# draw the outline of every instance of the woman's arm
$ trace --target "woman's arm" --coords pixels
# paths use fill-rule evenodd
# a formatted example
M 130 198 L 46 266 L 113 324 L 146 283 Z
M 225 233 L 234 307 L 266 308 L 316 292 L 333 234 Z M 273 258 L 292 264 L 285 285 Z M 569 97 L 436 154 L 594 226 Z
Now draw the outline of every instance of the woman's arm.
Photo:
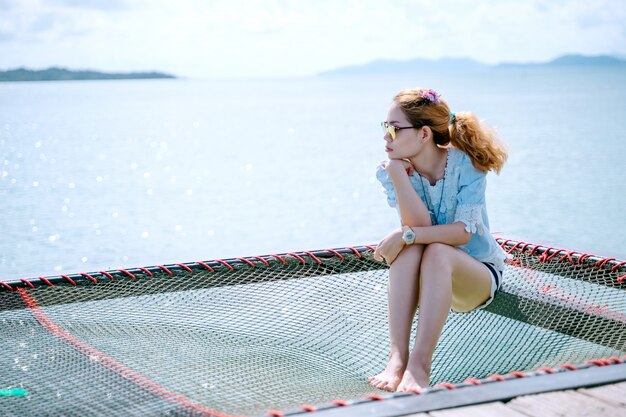
M 411 184 L 406 172 L 406 166 L 405 161 L 399 160 L 390 160 L 385 168 L 390 176 L 396 190 L 396 195 L 403 225 L 411 227 L 416 234 L 416 239 L 414 244 L 428 244 L 436 242 L 444 243 L 453 246 L 458 246 L 468 243 L 472 234 L 466 230 L 466 225 L 461 221 L 450 224 L 432 226 L 430 214 L 424 203 Z
M 467 243 L 471 237 L 472 233 L 466 231 L 464 222 L 455 222 L 457 223 L 432 226 L 410 227 L 415 233 L 415 239 L 413 244 L 428 244 L 437 242 L 447 244 L 453 246 L 458 246 Z M 403 239 L 403 228 L 398 228 L 385 237 L 379 244 L 374 253 L 374 259 L 387 262 L 389 265 L 393 262 L 406 245 Z
M 457 222 L 450 224 L 445 224 L 433 226 L 419 227 L 410 227 L 415 233 L 415 239 L 414 244 L 428 244 L 437 242 L 455 246 L 463 245 L 469 242 L 472 235 L 472 233 L 466 231 L 466 225 L 462 222 Z
M 396 191 L 396 196 L 402 224 L 409 226 L 431 226 L 431 220 L 429 211 L 417 193 L 412 186 L 406 171 L 407 167 L 405 161 L 392 159 L 387 164 L 385 168 L 391 179 Z

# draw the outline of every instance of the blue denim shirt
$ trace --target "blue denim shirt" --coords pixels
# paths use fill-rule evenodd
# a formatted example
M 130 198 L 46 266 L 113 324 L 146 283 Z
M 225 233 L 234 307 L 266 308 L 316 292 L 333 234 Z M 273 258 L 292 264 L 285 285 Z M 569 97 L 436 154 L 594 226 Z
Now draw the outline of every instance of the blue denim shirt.
M 447 162 L 444 177 L 431 186 L 427 179 L 420 177 L 416 171 L 409 178 L 414 189 L 429 210 L 433 224 L 449 224 L 462 221 L 465 225 L 465 230 L 473 234 L 467 244 L 458 246 L 462 250 L 479 261 L 493 263 L 498 269 L 503 270 L 507 256 L 491 234 L 489 230 L 489 222 L 485 203 L 486 173 L 482 172 L 474 167 L 468 155 L 455 148 L 448 148 Z M 377 169 L 376 176 L 383 186 L 389 206 L 396 208 L 399 214 L 396 192 L 390 177 L 381 164 Z M 424 189 L 427 195 L 423 194 Z

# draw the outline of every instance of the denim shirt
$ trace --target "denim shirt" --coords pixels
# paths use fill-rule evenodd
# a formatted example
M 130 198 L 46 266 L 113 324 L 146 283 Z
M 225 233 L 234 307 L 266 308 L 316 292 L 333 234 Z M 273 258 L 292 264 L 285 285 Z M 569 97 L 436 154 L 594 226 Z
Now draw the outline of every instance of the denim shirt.
M 444 177 L 433 186 L 415 171 L 409 178 L 414 189 L 429 210 L 431 217 L 432 224 L 449 224 L 462 221 L 465 225 L 465 231 L 473 233 L 468 243 L 456 247 L 482 262 L 493 263 L 499 270 L 504 270 L 507 255 L 498 244 L 490 232 L 485 200 L 486 180 L 486 173 L 482 172 L 474 167 L 468 155 L 455 148 L 448 148 L 447 161 Z M 396 208 L 400 215 L 396 192 L 390 177 L 381 163 L 377 168 L 376 176 L 383 186 L 389 206 Z M 423 190 L 427 193 L 425 197 Z

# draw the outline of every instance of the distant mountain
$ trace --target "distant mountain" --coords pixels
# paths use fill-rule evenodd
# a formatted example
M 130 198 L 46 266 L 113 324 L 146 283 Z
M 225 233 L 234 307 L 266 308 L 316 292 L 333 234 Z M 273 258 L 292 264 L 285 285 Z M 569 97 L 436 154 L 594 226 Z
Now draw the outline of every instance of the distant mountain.
M 550 61 L 542 63 L 503 63 L 496 66 L 499 67 L 548 67 L 581 66 L 626 66 L 626 60 L 624 60 L 614 56 L 603 55 L 591 56 L 572 54 L 558 57 Z
M 27 81 L 47 81 L 70 80 L 101 80 L 124 79 L 141 79 L 176 78 L 176 76 L 157 72 L 110 73 L 101 72 L 89 70 L 70 70 L 62 68 L 54 67 L 42 70 L 33 70 L 22 68 L 4 71 L 0 71 L 0 82 Z
M 417 73 L 427 71 L 453 71 L 489 68 L 521 67 L 572 66 L 617 66 L 626 65 L 626 60 L 613 56 L 605 56 L 564 55 L 547 62 L 537 63 L 504 63 L 491 65 L 467 58 L 445 58 L 437 60 L 417 59 L 404 61 L 384 60 L 377 60 L 361 65 L 344 67 L 319 73 L 319 76 L 354 75 Z
M 388 74 L 403 73 L 413 73 L 425 71 L 440 70 L 458 70 L 479 69 L 487 66 L 486 64 L 467 58 L 445 58 L 437 60 L 431 60 L 418 58 L 406 61 L 386 60 L 378 60 L 361 65 L 344 67 L 319 73 L 318 76 L 355 75 Z

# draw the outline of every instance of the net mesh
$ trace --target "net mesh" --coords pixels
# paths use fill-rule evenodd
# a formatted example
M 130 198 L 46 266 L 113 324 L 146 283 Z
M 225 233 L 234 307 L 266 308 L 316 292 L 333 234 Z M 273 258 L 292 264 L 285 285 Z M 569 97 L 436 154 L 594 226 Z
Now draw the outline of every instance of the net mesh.
M 28 396 L 0 398 L 2 415 L 139 415 L 260 415 L 271 409 L 290 409 L 305 404 L 325 404 L 336 398 L 360 398 L 375 391 L 366 381 L 385 367 L 388 351 L 386 281 L 388 269 L 372 259 L 370 248 L 349 249 L 144 268 L 51 278 L 47 280 L 16 281 L 0 292 L 0 387 L 27 388 Z M 450 314 L 434 356 L 431 382 L 461 382 L 467 378 L 549 367 L 624 354 L 626 347 L 626 302 L 622 280 L 626 267 L 618 262 L 559 251 L 523 247 L 504 243 L 514 256 L 504 273 L 503 287 L 487 310 Z

